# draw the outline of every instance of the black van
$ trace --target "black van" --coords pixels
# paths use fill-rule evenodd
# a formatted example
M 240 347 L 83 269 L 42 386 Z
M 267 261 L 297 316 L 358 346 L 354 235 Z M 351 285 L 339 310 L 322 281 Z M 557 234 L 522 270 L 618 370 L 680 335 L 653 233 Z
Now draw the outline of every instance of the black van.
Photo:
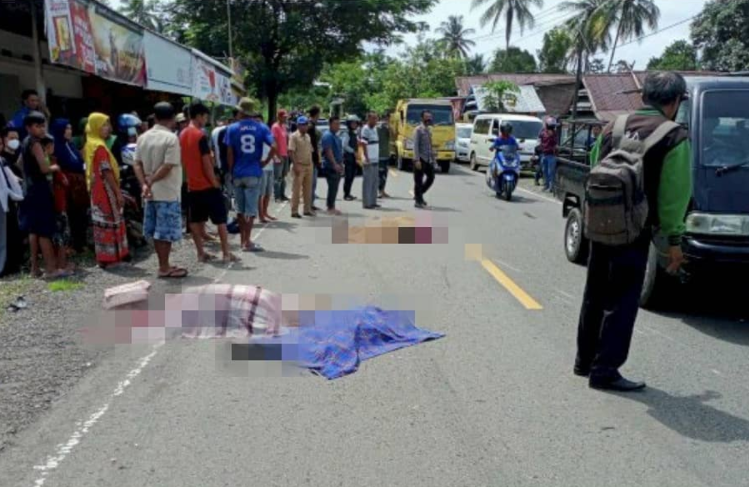
M 713 77 L 693 77 L 687 79 L 691 100 L 683 103 L 676 121 L 683 124 L 689 129 L 693 151 L 693 196 L 686 219 L 687 230 L 683 245 L 688 262 L 683 269 L 682 281 L 693 279 L 708 280 L 741 275 L 744 280 L 749 274 L 749 78 Z M 576 157 L 566 158 L 562 156 L 558 161 L 556 194 L 563 201 L 563 214 L 567 221 L 565 236 L 565 251 L 569 260 L 580 263 L 586 260 L 588 244 L 584 237 L 583 218 L 585 180 L 590 169 L 587 159 Z M 666 274 L 659 241 L 652 245 L 641 303 L 645 307 L 656 306 L 671 286 L 679 284 Z

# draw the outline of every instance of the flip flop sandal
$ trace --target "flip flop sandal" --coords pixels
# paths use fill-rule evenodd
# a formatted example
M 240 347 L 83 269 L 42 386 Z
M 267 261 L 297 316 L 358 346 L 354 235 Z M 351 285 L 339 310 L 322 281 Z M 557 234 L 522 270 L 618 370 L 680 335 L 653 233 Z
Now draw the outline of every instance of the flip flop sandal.
M 232 254 L 229 259 L 224 258 L 223 261 L 226 264 L 238 263 L 242 260 L 238 257 Z
M 253 243 L 251 246 L 243 248 L 242 251 L 248 253 L 256 253 L 263 252 L 266 250 L 259 245 Z
M 186 269 L 176 268 L 172 268 L 168 273 L 164 274 L 160 274 L 157 276 L 161 279 L 182 279 L 188 277 L 188 272 Z
M 199 257 L 199 262 L 202 263 L 206 263 L 211 262 L 216 260 L 216 257 L 213 255 L 205 253 L 200 259 Z
M 14 304 L 11 304 L 6 307 L 6 311 L 14 313 L 16 313 L 21 310 L 20 309 L 20 308 Z
M 19 309 L 20 310 L 28 308 L 28 304 L 26 301 L 24 296 L 19 296 L 15 302 L 11 305 Z

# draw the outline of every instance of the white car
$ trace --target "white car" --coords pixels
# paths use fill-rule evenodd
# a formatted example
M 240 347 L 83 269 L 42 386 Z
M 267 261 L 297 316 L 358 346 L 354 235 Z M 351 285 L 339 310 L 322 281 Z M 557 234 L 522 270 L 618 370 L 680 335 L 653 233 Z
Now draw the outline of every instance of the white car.
M 465 163 L 470 162 L 470 145 L 473 128 L 473 124 L 456 124 L 456 160 Z
M 511 123 L 513 127 L 512 134 L 517 141 L 520 147 L 519 153 L 522 166 L 530 166 L 535 148 L 538 144 L 538 137 L 543 128 L 543 121 L 536 117 L 511 114 L 483 114 L 477 116 L 474 122 L 470 145 L 470 165 L 472 170 L 477 170 L 482 166 L 488 166 L 495 154 L 490 150 L 496 137 L 500 136 L 500 125 L 505 122 Z

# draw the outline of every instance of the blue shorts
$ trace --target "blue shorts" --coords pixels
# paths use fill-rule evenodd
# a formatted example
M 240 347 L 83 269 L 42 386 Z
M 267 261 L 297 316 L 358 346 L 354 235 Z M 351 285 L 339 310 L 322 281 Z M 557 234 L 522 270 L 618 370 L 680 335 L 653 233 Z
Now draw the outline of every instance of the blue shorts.
M 262 187 L 262 177 L 245 177 L 243 178 L 235 178 L 233 182 L 235 190 L 236 209 L 237 213 L 248 217 L 258 217 L 258 205 Z
M 274 192 L 275 176 L 274 171 L 264 171 L 261 186 L 261 196 L 272 196 Z
M 144 235 L 155 240 L 174 243 L 182 240 L 182 216 L 181 203 L 178 201 L 147 201 L 145 206 Z

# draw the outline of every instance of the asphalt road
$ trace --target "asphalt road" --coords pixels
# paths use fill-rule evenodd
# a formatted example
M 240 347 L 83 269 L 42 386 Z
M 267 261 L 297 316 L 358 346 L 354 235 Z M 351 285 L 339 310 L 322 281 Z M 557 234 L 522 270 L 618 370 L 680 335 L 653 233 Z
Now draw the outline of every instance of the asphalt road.
M 745 306 L 724 292 L 710 297 L 708 306 L 696 306 L 699 296 L 681 300 L 690 312 L 641 313 L 626 374 L 649 381 L 648 391 L 628 396 L 594 392 L 572 372 L 577 317 L 586 270 L 568 263 L 563 255 L 561 206 L 533 192 L 521 191 L 511 204 L 494 198 L 479 175 L 458 166 L 450 176 L 440 176 L 428 199 L 434 211 L 418 213 L 417 226 L 446 227 L 432 233 L 447 237 L 449 243 L 426 245 L 332 245 L 330 219 L 291 221 L 287 207 L 281 208 L 282 221 L 263 230 L 258 239 L 270 252 L 244 257 L 247 269 L 225 271 L 207 267 L 200 280 L 260 285 L 275 291 L 332 301 L 336 308 L 364 302 L 417 311 L 418 326 L 446 333 L 446 338 L 367 361 L 353 376 L 331 382 L 274 364 L 227 363 L 225 344 L 213 341 L 172 340 L 163 345 L 120 346 L 0 456 L 0 484 L 4 486 L 314 486 L 660 486 L 749 486 L 749 324 Z M 385 212 L 366 212 L 359 203 L 341 203 L 356 226 L 364 218 L 417 216 L 409 197 L 411 174 L 390 176 L 388 191 L 400 199 L 385 201 Z

